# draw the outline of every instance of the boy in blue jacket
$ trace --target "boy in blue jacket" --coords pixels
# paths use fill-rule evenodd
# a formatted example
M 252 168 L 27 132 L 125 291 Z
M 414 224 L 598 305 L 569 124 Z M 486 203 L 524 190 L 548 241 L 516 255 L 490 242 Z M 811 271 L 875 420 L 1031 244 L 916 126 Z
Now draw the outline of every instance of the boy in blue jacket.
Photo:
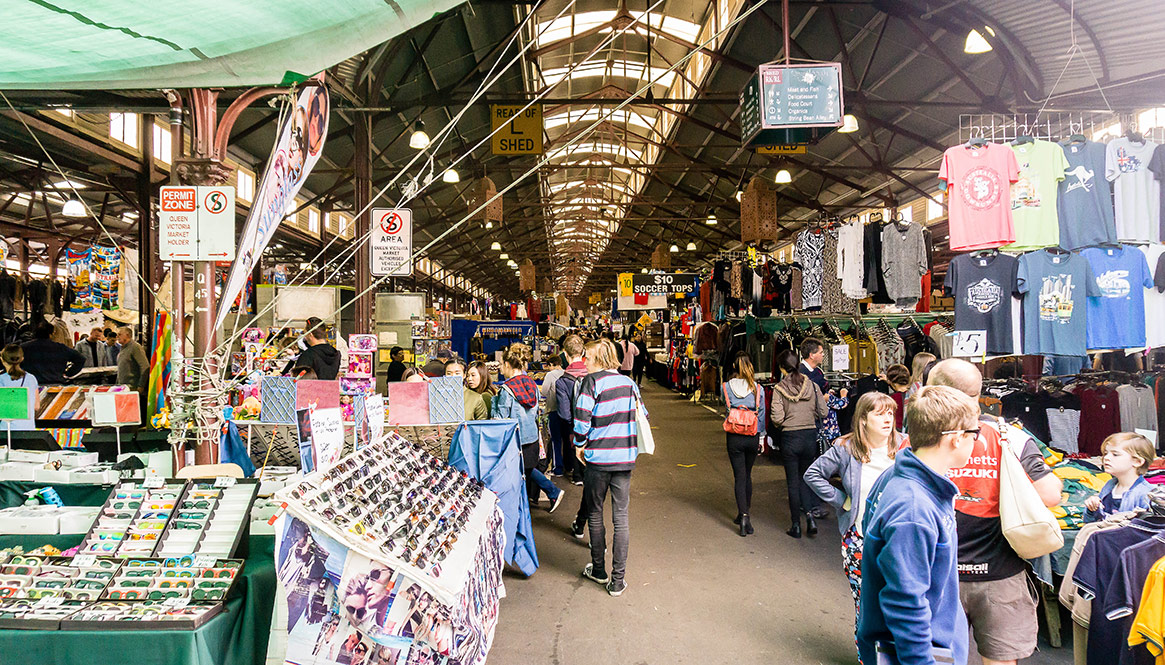
M 945 386 L 927 386 L 920 390 L 906 408 L 911 448 L 898 455 L 895 463 L 872 487 L 865 507 L 862 590 L 857 630 L 858 648 L 863 665 L 929 665 L 967 662 L 968 624 L 958 596 L 957 535 L 953 501 L 959 490 L 947 477 L 948 470 L 964 466 L 972 454 L 979 429 L 977 403 L 965 394 Z

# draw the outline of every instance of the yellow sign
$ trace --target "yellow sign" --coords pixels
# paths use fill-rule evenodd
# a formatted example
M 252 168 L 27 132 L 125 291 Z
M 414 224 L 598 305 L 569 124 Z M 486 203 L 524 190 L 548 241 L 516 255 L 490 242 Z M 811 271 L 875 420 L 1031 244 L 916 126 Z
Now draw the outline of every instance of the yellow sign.
M 539 103 L 523 110 L 525 105 L 491 105 L 491 130 L 502 128 L 491 136 L 492 155 L 505 155 L 541 154 L 543 150 L 543 130 L 542 107 Z
M 601 294 L 597 293 L 592 293 L 589 297 L 589 303 L 593 305 L 597 305 L 597 304 L 601 303 L 602 298 Z
M 621 297 L 630 297 L 634 295 L 632 273 L 621 273 L 617 275 L 618 295 Z
M 775 154 L 779 155 L 802 154 L 807 154 L 807 145 L 803 144 L 796 144 L 792 145 L 757 146 L 755 150 L 757 154 Z

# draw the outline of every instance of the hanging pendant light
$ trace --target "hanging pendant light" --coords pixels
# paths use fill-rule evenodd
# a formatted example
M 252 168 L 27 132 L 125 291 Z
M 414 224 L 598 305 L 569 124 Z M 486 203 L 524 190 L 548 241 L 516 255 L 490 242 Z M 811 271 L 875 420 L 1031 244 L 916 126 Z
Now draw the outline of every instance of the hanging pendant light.
M 670 254 L 671 253 L 678 253 L 679 249 L 677 245 L 673 244 L 672 244 L 669 249 Z
M 66 201 L 62 209 L 62 215 L 66 217 L 75 218 L 82 218 L 87 216 L 87 211 L 85 205 L 80 201 L 75 199 L 71 199 Z
M 787 184 L 792 182 L 792 178 L 790 172 L 786 169 L 782 169 L 777 172 L 775 179 L 776 184 Z
M 648 272 L 647 268 L 641 268 L 641 271 L 639 271 L 643 274 L 645 274 Z
M 983 34 L 976 29 L 971 29 L 967 35 L 964 47 L 964 52 L 968 54 L 980 54 L 992 51 L 993 47 Z M 995 37 L 995 32 L 988 26 L 984 26 L 984 30 L 992 37 Z
M 424 150 L 429 146 L 430 140 L 424 129 L 424 123 L 418 119 L 414 125 L 414 130 L 410 138 L 409 144 L 411 148 L 418 150 Z
M 444 173 L 442 178 L 443 182 L 451 184 L 458 183 L 460 182 L 459 173 L 454 169 L 449 167 Z
M 709 226 L 713 226 L 717 225 L 717 217 L 713 214 L 709 214 L 704 223 Z
M 689 242 L 686 247 L 687 252 L 688 251 L 693 251 L 697 249 L 696 244 L 693 242 Z
M 492 229 L 493 227 L 493 222 L 491 221 L 487 221 L 484 225 L 485 230 L 486 229 Z
M 742 200 L 743 191 L 738 189 L 735 193 L 735 199 L 739 204 Z
M 843 125 L 837 131 L 840 133 L 852 133 L 858 131 L 859 127 L 857 118 L 851 114 L 845 114 L 843 117 Z

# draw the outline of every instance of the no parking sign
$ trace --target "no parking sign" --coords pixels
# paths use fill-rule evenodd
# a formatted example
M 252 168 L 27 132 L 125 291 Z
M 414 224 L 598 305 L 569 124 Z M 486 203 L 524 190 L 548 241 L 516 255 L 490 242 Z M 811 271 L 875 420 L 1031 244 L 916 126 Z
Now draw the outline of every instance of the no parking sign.
M 370 240 L 370 257 L 371 273 L 376 276 L 410 276 L 412 272 L 412 209 L 381 209 L 373 208 L 372 213 L 372 224 Z

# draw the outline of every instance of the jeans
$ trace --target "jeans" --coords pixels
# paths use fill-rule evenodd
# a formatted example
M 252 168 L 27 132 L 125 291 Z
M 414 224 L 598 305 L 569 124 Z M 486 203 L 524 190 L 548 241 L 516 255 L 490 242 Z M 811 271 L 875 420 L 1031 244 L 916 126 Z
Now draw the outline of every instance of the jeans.
M 549 414 L 549 429 L 551 441 L 551 446 L 552 472 L 556 475 L 563 475 L 564 465 L 564 455 L 561 438 L 562 434 L 561 425 L 561 420 L 555 411 Z
M 554 427 L 556 422 L 559 429 L 559 436 L 560 454 L 562 461 L 562 472 L 565 476 L 582 478 L 581 464 L 577 461 L 573 439 L 573 421 L 561 419 L 555 415 L 551 415 L 551 426 Z
M 530 501 L 538 501 L 540 491 L 544 492 L 551 501 L 555 500 L 562 491 L 554 485 L 552 481 L 548 478 L 537 468 L 538 452 L 538 442 L 522 445 L 523 454 L 524 472 L 526 477 L 528 497 Z
M 750 435 L 726 434 L 728 455 L 733 471 L 735 496 L 738 514 L 746 514 L 750 512 L 752 493 L 752 482 L 751 475 L 753 466 L 759 452 L 759 435 Z
M 641 385 L 645 372 L 646 366 L 646 362 L 641 363 L 637 363 L 633 366 L 632 373 L 633 380 L 637 385 Z
M 603 471 L 589 464 L 585 471 L 585 491 L 591 508 L 588 518 L 593 572 L 600 577 L 605 569 L 606 532 L 603 516 L 604 504 L 609 490 L 611 496 L 613 532 L 613 551 L 610 580 L 623 581 L 629 547 L 629 510 L 631 471 Z
M 816 507 L 815 495 L 803 480 L 803 474 L 808 467 L 817 457 L 816 429 L 799 430 L 783 432 L 781 452 L 786 473 L 788 488 L 788 496 L 791 519 L 796 522 L 801 516 Z

